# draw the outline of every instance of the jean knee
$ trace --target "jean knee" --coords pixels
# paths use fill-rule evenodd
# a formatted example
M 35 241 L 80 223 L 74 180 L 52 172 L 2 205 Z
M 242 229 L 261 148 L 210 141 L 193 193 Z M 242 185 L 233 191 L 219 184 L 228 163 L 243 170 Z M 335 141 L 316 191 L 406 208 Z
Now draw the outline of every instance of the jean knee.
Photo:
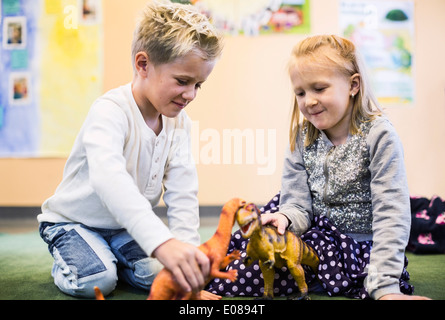
M 68 266 L 64 267 L 54 262 L 52 273 L 55 285 L 64 293 L 75 297 L 84 298 L 94 298 L 95 294 L 94 287 L 97 286 L 105 296 L 109 294 L 115 289 L 118 280 L 116 267 L 109 268 L 96 274 L 80 278 L 77 276 L 75 268 L 73 269 Z
M 146 286 L 150 287 L 158 273 L 163 269 L 163 265 L 156 259 L 152 258 L 146 258 L 139 261 L 135 264 L 135 268 L 134 273 L 136 278 L 138 278 L 140 282 L 145 284 Z
M 144 290 L 149 290 L 154 280 L 158 273 L 162 270 L 163 266 L 157 259 L 150 258 L 146 258 L 138 261 L 133 264 L 133 268 L 124 268 L 120 274 L 126 282 L 135 287 Z
M 98 287 L 104 296 L 106 296 L 110 294 L 116 287 L 118 279 L 116 270 L 108 270 L 104 272 L 103 272 L 95 279 L 91 281 L 89 281 L 87 288 L 86 286 L 86 291 L 89 297 L 95 297 L 94 287 Z
M 81 228 L 66 228 L 64 227 L 54 231 L 54 235 L 49 243 L 51 252 L 54 258 L 52 274 L 56 285 L 62 292 L 76 297 L 95 298 L 94 286 L 98 286 L 104 294 L 108 294 L 115 288 L 117 281 L 116 259 L 111 253 L 102 240 L 86 232 Z

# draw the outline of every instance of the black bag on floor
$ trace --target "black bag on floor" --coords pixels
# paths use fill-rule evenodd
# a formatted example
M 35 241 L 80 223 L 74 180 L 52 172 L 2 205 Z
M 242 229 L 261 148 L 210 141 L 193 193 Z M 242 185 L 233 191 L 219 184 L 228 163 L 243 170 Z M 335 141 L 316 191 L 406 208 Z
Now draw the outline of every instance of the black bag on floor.
M 425 253 L 429 254 L 434 253 L 445 253 L 445 202 L 439 197 L 434 197 L 430 200 L 426 198 L 411 197 L 411 215 L 412 219 L 410 237 L 407 249 L 408 250 L 414 253 Z

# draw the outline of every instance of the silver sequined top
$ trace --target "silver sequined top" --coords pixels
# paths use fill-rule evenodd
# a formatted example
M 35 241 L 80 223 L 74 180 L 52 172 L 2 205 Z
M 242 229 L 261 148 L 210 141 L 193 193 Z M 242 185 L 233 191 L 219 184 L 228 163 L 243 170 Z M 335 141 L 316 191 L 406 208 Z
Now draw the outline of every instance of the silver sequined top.
M 370 123 L 364 123 L 360 128 L 362 133 L 350 136 L 345 144 L 338 146 L 332 144 L 322 131 L 315 143 L 305 149 L 303 153 L 303 159 L 308 175 L 308 182 L 312 195 L 314 215 L 326 215 L 340 231 L 344 233 L 370 234 L 372 230 L 372 214 L 371 191 L 370 187 L 371 175 L 368 169 L 370 163 L 369 154 L 366 142 L 366 137 L 369 132 Z

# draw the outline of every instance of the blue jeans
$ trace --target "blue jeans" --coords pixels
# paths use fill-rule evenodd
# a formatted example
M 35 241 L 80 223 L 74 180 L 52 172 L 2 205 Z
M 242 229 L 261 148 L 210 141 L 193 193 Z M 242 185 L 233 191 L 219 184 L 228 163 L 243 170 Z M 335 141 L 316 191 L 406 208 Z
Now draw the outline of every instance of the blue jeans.
M 103 294 L 107 295 L 113 291 L 117 284 L 118 276 L 131 285 L 148 291 L 156 275 L 163 267 L 158 260 L 148 257 L 140 247 L 132 238 L 125 229 L 116 230 L 92 228 L 76 223 L 40 223 L 39 231 L 42 238 L 47 244 L 54 261 L 51 274 L 57 287 L 64 293 L 77 297 L 94 298 L 94 286 L 99 287 Z

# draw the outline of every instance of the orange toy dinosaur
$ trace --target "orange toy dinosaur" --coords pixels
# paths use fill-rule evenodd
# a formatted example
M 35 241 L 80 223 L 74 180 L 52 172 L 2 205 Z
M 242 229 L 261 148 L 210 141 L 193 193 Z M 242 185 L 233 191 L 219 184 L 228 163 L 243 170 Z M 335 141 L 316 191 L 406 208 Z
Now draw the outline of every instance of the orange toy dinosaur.
M 229 201 L 223 206 L 218 226 L 216 232 L 209 240 L 197 247 L 209 257 L 210 263 L 210 272 L 209 276 L 206 280 L 207 284 L 212 278 L 219 278 L 228 279 L 233 282 L 237 277 L 237 270 L 221 271 L 231 262 L 240 258 L 240 254 L 237 250 L 228 255 L 227 254 L 231 233 L 235 220 L 236 213 L 247 203 L 239 198 L 234 198 Z M 190 292 L 188 293 L 184 292 L 174 279 L 171 272 L 164 267 L 156 277 L 151 287 L 148 300 L 194 300 L 215 299 L 216 295 L 211 294 L 207 292 L 203 292 L 204 296 L 201 296 L 201 292 L 195 294 Z M 99 289 L 95 287 L 96 299 L 102 300 L 103 296 Z

